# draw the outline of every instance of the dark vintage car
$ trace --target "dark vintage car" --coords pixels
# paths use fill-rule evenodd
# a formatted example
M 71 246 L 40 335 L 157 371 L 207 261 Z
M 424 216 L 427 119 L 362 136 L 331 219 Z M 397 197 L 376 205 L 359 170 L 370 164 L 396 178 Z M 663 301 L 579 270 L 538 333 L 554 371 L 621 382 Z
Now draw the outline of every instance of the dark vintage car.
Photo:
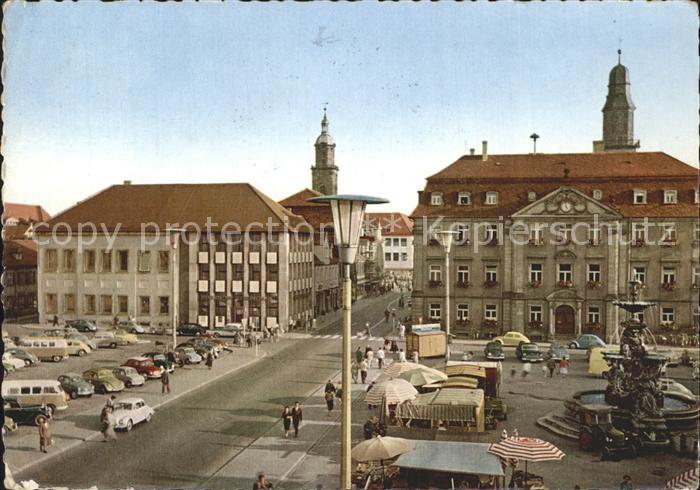
M 178 335 L 189 336 L 198 336 L 206 333 L 206 329 L 200 325 L 191 323 L 185 323 L 187 324 L 182 324 L 178 327 L 177 332 Z
M 167 359 L 166 355 L 160 352 L 152 351 L 141 354 L 143 357 L 150 358 L 156 366 L 161 368 L 171 373 L 173 372 L 175 367 L 175 363 Z
M 562 359 L 569 359 L 570 356 L 564 345 L 559 343 L 553 342 L 548 349 L 545 354 L 545 360 L 549 360 L 551 359 L 558 362 Z
M 539 349 L 538 345 L 534 343 L 520 343 L 516 348 L 516 357 L 523 362 L 542 362 L 544 358 L 542 353 Z
M 41 417 L 47 418 L 47 420 L 51 418 L 51 410 L 45 405 L 22 405 L 14 398 L 8 397 L 4 397 L 4 408 L 5 416 L 10 418 L 18 425 L 37 425 Z
M 94 324 L 87 320 L 81 319 L 77 319 L 75 320 L 67 321 L 66 324 L 67 327 L 71 327 L 75 329 L 79 332 L 96 332 L 97 328 Z
M 68 393 L 71 399 L 75 399 L 81 396 L 89 397 L 93 395 L 95 391 L 93 384 L 85 380 L 77 373 L 67 373 L 58 377 L 58 380 L 65 392 Z
M 485 356 L 487 360 L 504 360 L 505 356 L 503 350 L 501 342 L 491 341 L 486 344 L 484 351 Z

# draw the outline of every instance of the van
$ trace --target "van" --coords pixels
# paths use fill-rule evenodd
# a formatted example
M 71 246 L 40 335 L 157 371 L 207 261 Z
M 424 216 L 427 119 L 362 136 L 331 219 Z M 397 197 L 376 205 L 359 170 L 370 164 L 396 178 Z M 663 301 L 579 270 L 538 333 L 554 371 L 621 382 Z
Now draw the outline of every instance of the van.
M 66 340 L 62 338 L 52 337 L 29 336 L 19 338 L 18 347 L 30 352 L 42 361 L 49 360 L 59 362 L 68 357 L 68 346 Z
M 68 350 L 68 354 L 72 356 L 79 356 L 81 357 L 91 352 L 92 350 L 89 346 L 82 341 L 77 339 L 65 339 L 67 346 Z
M 597 377 L 603 377 L 605 373 L 609 370 L 609 366 L 605 359 L 603 354 L 609 353 L 612 354 L 620 353 L 620 346 L 610 345 L 605 347 L 595 347 L 591 349 L 589 357 L 589 363 L 588 374 Z
M 57 380 L 4 380 L 2 384 L 2 396 L 14 398 L 22 405 L 45 405 L 53 413 L 57 410 L 63 410 L 67 408 L 69 396 L 63 389 Z

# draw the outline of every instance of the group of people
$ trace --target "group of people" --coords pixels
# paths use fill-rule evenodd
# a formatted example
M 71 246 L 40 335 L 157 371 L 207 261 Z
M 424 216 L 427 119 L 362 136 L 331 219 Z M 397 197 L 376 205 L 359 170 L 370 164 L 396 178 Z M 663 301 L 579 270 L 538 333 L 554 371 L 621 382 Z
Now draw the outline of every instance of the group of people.
M 336 388 L 330 379 L 329 379 L 325 386 L 324 393 L 324 398 L 326 402 L 327 408 L 327 416 L 330 417 L 332 412 L 334 408 L 334 401 L 336 397 L 342 400 L 343 393 L 342 388 Z
M 558 368 L 558 374 L 562 376 L 562 377 L 566 377 L 568 373 L 568 369 L 570 365 L 570 361 L 567 359 L 562 357 L 558 362 L 555 359 L 551 358 L 542 366 L 543 375 L 546 377 L 552 378 L 556 369 Z
M 299 429 L 301 423 L 303 419 L 303 414 L 301 405 L 299 401 L 295 401 L 294 405 L 291 409 L 287 404 L 283 410 L 282 417 L 285 434 L 285 438 L 288 438 L 292 425 L 294 429 L 294 438 L 298 437 Z

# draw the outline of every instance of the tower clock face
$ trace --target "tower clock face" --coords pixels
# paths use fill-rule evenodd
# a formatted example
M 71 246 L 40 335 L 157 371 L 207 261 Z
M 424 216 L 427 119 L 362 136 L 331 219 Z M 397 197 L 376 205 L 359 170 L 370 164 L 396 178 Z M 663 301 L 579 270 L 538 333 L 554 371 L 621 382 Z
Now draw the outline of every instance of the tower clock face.
M 561 211 L 567 213 L 571 212 L 573 206 L 571 202 L 569 201 L 563 201 L 560 205 L 560 207 Z

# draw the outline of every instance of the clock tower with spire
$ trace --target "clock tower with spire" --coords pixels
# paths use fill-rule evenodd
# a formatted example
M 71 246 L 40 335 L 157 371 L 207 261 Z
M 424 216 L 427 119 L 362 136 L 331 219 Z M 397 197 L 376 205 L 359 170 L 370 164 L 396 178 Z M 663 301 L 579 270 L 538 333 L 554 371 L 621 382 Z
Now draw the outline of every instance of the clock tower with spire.
M 329 125 L 325 107 L 321 124 L 322 130 L 315 143 L 315 165 L 311 167 L 312 175 L 312 189 L 322 194 L 327 195 L 337 194 L 337 177 L 339 168 L 335 164 L 335 143 L 328 131 Z
M 603 114 L 603 132 L 602 151 L 635 151 L 639 146 L 639 142 L 634 140 L 634 116 L 635 106 L 632 101 L 630 91 L 630 81 L 628 68 L 621 64 L 621 50 L 618 49 L 618 64 L 612 68 L 609 76 L 608 93 L 605 104 L 602 110 Z

